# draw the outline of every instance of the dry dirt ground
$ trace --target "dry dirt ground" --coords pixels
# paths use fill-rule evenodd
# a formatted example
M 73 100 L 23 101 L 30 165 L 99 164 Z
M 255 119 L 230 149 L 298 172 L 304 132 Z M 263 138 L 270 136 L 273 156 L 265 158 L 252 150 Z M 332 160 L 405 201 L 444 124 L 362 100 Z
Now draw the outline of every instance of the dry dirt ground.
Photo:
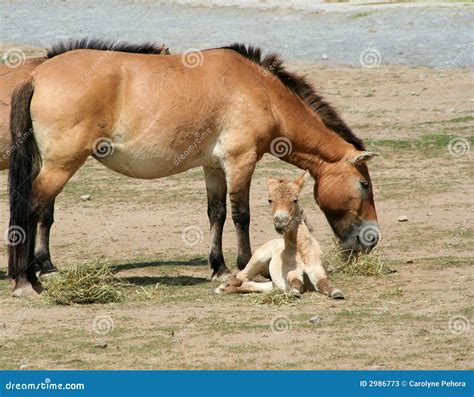
M 442 369 L 474 368 L 473 334 L 474 302 L 473 261 L 473 141 L 472 136 L 474 95 L 472 75 L 468 70 L 395 67 L 364 69 L 297 63 L 292 68 L 308 73 L 322 93 L 337 106 L 349 124 L 381 155 L 370 164 L 382 236 L 377 253 L 386 257 L 395 273 L 382 277 L 331 275 L 334 284 L 345 292 L 347 300 L 334 302 L 317 293 L 306 294 L 293 306 L 258 305 L 249 296 L 214 296 L 207 292 L 218 283 L 210 281 L 206 258 L 208 231 L 204 180 L 200 169 L 160 180 L 144 181 L 130 179 L 111 172 L 92 159 L 75 175 L 58 199 L 52 236 L 52 252 L 56 263 L 61 269 L 85 260 L 106 262 L 117 267 L 118 275 L 136 285 L 125 303 L 66 307 L 49 304 L 43 299 L 12 299 L 6 274 L 6 245 L 0 246 L 0 368 L 74 368 L 97 369 L 139 368 L 302 369 Z M 272 157 L 265 157 L 255 173 L 251 194 L 251 238 L 255 248 L 275 235 L 267 206 L 265 179 L 270 176 L 296 176 L 300 171 Z M 324 250 L 332 247 L 332 232 L 312 197 L 310 183 L 304 190 L 302 202 Z M 236 242 L 229 215 L 223 242 L 228 263 L 234 266 Z M 0 189 L 0 230 L 7 229 L 7 188 Z M 465 153 L 449 154 L 450 136 L 466 137 Z M 197 237 L 191 246 L 183 231 L 192 225 Z M 0 186 L 6 186 L 7 174 L 0 173 Z M 320 324 L 310 324 L 309 317 L 320 316 Z M 89 202 L 79 200 L 84 193 L 93 196 Z M 397 222 L 399 215 L 407 215 L 408 222 Z

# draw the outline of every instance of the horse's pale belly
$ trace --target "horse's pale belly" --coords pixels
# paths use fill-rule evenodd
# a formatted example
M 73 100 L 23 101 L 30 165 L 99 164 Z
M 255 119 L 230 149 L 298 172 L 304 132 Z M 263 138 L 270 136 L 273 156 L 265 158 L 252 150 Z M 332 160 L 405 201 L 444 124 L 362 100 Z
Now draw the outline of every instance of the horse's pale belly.
M 183 150 L 173 150 L 166 146 L 155 143 L 145 142 L 141 145 L 117 143 L 111 140 L 109 149 L 106 145 L 103 151 L 94 151 L 94 157 L 109 168 L 115 171 L 128 176 L 143 179 L 152 179 L 159 178 L 180 173 L 192 168 L 204 165 L 206 161 L 205 156 L 199 155 L 199 151 L 191 145 L 187 148 Z M 110 153 L 105 153 L 107 148 Z

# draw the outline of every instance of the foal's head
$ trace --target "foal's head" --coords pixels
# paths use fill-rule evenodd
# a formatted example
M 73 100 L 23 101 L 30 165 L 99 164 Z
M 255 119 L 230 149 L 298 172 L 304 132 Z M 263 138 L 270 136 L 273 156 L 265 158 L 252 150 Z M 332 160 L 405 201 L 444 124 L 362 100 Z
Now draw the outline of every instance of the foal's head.
M 289 181 L 284 179 L 269 179 L 267 182 L 269 193 L 269 202 L 271 206 L 274 226 L 277 232 L 281 234 L 291 230 L 300 223 L 302 213 L 298 203 L 298 197 L 302 189 L 307 172 L 304 173 L 304 174 L 293 181 Z
M 356 152 L 350 157 L 334 163 L 325 163 L 315 183 L 314 194 L 316 201 L 325 214 L 333 230 L 341 242 L 342 248 L 347 251 L 360 252 L 370 252 L 377 244 L 379 240 L 379 233 L 371 180 L 366 162 L 372 158 L 375 154 L 368 152 Z

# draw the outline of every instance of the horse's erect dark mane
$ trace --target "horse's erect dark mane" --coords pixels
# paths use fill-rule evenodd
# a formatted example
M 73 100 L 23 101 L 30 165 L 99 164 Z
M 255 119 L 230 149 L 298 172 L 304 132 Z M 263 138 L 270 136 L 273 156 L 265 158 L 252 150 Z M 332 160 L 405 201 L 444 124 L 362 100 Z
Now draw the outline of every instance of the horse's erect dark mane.
M 46 59 L 47 57 L 49 59 L 67 52 L 78 49 L 91 49 L 107 51 L 115 51 L 132 53 L 151 54 L 156 54 L 160 55 L 169 54 L 169 51 L 164 44 L 160 45 L 148 42 L 136 44 L 121 41 L 121 40 L 114 41 L 110 40 L 94 39 L 84 38 L 82 39 L 65 41 L 57 43 L 47 51 Z
M 249 46 L 240 43 L 236 43 L 229 46 L 221 48 L 233 50 L 237 52 L 241 55 L 256 63 L 273 74 L 288 88 L 309 106 L 312 110 L 318 114 L 328 128 L 332 130 L 339 135 L 346 141 L 352 144 L 359 150 L 366 150 L 362 140 L 354 134 L 341 118 L 335 109 L 318 94 L 305 76 L 301 76 L 294 73 L 290 72 L 284 67 L 282 58 L 277 53 L 271 53 L 263 57 L 261 49 L 257 47 Z

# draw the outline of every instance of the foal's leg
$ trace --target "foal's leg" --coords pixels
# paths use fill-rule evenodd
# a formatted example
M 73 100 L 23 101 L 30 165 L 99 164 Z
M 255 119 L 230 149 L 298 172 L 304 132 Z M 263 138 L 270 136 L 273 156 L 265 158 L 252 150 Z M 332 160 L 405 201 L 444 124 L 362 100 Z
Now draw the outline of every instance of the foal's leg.
M 227 189 L 224 170 L 211 167 L 203 167 L 205 176 L 208 205 L 208 214 L 210 225 L 210 244 L 208 260 L 213 271 L 212 278 L 219 278 L 231 274 L 225 264 L 222 249 L 222 239 L 223 229 L 226 218 L 226 195 Z
M 304 283 L 303 272 L 298 266 L 296 269 L 290 271 L 289 270 L 287 274 L 288 292 L 293 295 L 299 297 L 303 292 Z
M 272 281 L 266 282 L 262 282 L 247 281 L 237 284 L 229 284 L 225 286 L 221 286 L 215 289 L 215 293 L 219 294 L 228 293 L 243 293 L 264 292 L 268 292 L 272 291 L 274 287 Z
M 249 203 L 249 195 L 251 179 L 256 163 L 256 156 L 250 155 L 242 155 L 238 157 L 228 159 L 228 165 L 226 169 L 226 175 L 229 194 L 232 211 L 232 216 L 236 231 L 238 243 L 237 263 L 238 269 L 243 269 L 249 261 L 251 257 L 251 247 L 249 235 L 250 214 Z
M 342 291 L 331 286 L 329 282 L 324 268 L 320 261 L 305 267 L 305 272 L 312 286 L 315 290 L 320 292 L 334 299 L 345 299 Z
M 50 233 L 51 227 L 54 221 L 54 198 L 49 201 L 41 212 L 38 225 L 38 238 L 39 240 L 35 252 L 35 259 L 39 272 L 39 276 L 58 271 L 57 268 L 52 264 L 50 255 L 49 244 Z
M 270 275 L 269 265 L 271 260 L 277 253 L 283 249 L 284 245 L 284 239 L 275 239 L 266 243 L 257 249 L 253 254 L 250 260 L 243 270 L 240 271 L 236 276 L 236 278 L 242 281 L 249 281 L 258 275 L 266 277 Z

